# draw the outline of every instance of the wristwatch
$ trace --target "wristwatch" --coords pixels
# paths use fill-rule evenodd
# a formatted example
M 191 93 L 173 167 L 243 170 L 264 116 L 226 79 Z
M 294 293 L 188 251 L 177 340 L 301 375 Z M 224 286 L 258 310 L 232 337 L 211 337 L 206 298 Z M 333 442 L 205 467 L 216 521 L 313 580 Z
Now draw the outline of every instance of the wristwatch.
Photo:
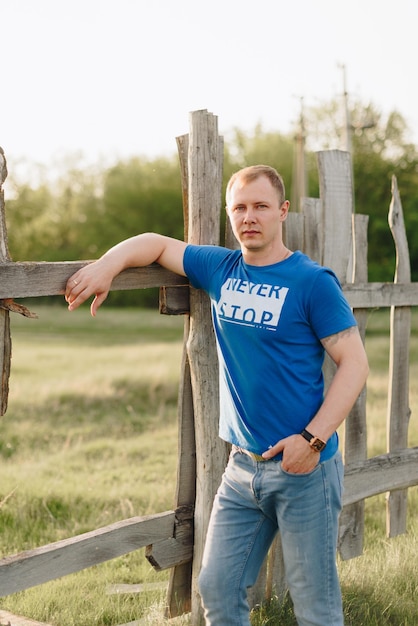
M 303 437 L 308 441 L 310 445 L 315 451 L 320 452 L 326 447 L 326 442 L 325 442 L 318 437 L 317 437 L 313 435 L 305 429 L 300 433 L 302 437 Z

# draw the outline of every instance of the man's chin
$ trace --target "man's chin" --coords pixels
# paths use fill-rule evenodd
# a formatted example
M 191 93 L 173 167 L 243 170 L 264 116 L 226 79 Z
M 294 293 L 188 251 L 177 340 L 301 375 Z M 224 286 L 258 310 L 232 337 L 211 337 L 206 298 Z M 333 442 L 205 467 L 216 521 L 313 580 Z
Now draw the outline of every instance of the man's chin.
M 261 243 L 251 239 L 243 238 L 240 241 L 240 242 L 242 246 L 249 250 L 257 250 L 263 247 Z

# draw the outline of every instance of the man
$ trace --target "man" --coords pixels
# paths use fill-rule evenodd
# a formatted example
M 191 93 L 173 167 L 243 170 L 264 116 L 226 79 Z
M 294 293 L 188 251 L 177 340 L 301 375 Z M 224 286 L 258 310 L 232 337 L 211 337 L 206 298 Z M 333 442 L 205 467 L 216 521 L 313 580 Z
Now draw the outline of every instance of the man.
M 215 246 L 194 246 L 156 234 L 143 234 L 119 243 L 98 260 L 75 273 L 68 281 L 65 296 L 71 311 L 95 293 L 91 309 L 93 316 L 106 298 L 113 278 L 126 267 L 145 266 L 155 261 L 174 272 L 188 276 L 193 286 L 206 290 L 210 296 L 220 364 L 220 436 L 232 444 L 231 455 L 215 500 L 209 525 L 199 582 L 206 621 L 209 626 L 250 625 L 247 589 L 255 583 L 259 570 L 277 531 L 281 533 L 287 581 L 299 626 L 343 626 L 341 595 L 336 564 L 338 519 L 341 508 L 343 470 L 336 431 L 346 417 L 364 385 L 368 372 L 367 359 L 353 315 L 332 272 L 315 264 L 299 251 L 292 252 L 284 244 L 281 231 L 289 209 L 282 178 L 273 168 L 261 165 L 241 169 L 229 181 L 226 194 L 227 212 L 241 249 L 234 251 Z M 336 364 L 336 372 L 324 399 L 322 369 L 325 350 Z

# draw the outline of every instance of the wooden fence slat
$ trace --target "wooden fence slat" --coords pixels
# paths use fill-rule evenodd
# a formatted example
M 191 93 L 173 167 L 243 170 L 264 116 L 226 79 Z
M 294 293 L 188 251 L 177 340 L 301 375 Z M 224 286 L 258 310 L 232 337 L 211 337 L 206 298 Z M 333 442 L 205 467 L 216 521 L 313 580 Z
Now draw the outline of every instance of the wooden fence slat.
M 9 395 L 10 362 L 12 354 L 12 341 L 10 333 L 10 316 L 9 311 L 5 308 L 0 308 L 0 372 L 1 378 L 0 401 L 0 415 L 6 414 Z M 9 249 L 7 239 L 6 215 L 5 213 L 3 184 L 7 177 L 7 165 L 3 150 L 0 147 L 0 266 L 10 261 Z
M 386 492 L 389 484 L 393 490 L 409 488 L 418 485 L 418 446 L 374 457 L 351 465 L 345 468 L 344 493 L 343 500 L 344 506 Z
M 401 307 L 391 306 L 389 376 L 387 424 L 387 448 L 389 452 L 408 447 L 408 430 L 410 414 L 409 399 L 409 352 L 411 321 L 411 307 Z M 392 176 L 392 197 L 389 210 L 388 220 L 395 244 L 396 254 L 396 268 L 394 282 L 410 282 L 411 276 L 409 252 L 403 216 L 403 210 L 395 176 Z M 407 514 L 407 490 L 389 492 L 387 498 L 387 533 L 390 538 L 406 532 Z
M 190 365 L 187 352 L 187 342 L 189 337 L 190 327 L 189 317 L 184 318 L 183 348 L 178 403 L 178 454 L 177 481 L 175 499 L 175 507 L 195 503 L 196 493 L 196 450 L 194 420 L 193 399 L 191 381 Z M 191 611 L 192 567 L 192 559 L 188 562 L 177 565 L 171 569 L 167 593 L 166 616 L 171 618 Z M 188 212 L 188 136 L 182 136 L 177 139 L 183 194 L 184 238 L 187 242 L 189 221 Z M 190 310 L 189 294 L 187 294 L 188 302 L 188 310 Z
M 203 615 L 197 581 L 200 569 L 207 527 L 214 497 L 227 461 L 227 445 L 218 436 L 219 397 L 218 380 L 218 361 L 214 333 L 212 325 L 209 296 L 199 290 L 191 289 L 190 298 L 190 329 L 187 347 L 190 364 L 195 422 L 196 446 L 196 480 L 198 487 L 196 495 L 194 553 L 192 579 L 192 623 L 197 626 L 203 622 Z M 217 118 L 206 111 L 198 111 L 190 114 L 189 155 L 189 232 L 188 241 L 193 244 L 219 244 L 223 158 L 223 142 L 218 135 Z
M 305 216 L 301 213 L 289 212 L 287 218 L 283 223 L 283 239 L 287 247 L 291 250 L 303 250 L 304 242 L 304 230 Z
M 168 511 L 161 514 L 130 518 L 93 531 L 18 554 L 0 559 L 0 597 L 8 595 L 28 588 L 87 568 L 173 536 L 175 527 L 176 511 Z
M 316 198 L 301 198 L 301 211 L 305 218 L 304 225 L 304 241 L 301 250 L 317 263 L 322 264 L 323 240 L 322 209 L 321 200 Z
M 10 256 L 8 248 L 8 239 L 5 214 L 4 194 L 3 185 L 8 175 L 7 164 L 3 149 L 0 146 L 0 262 L 4 263 L 5 262 L 10 261 Z
M 323 249 L 322 264 L 333 269 L 343 285 L 347 280 L 347 272 L 352 254 L 352 227 L 353 195 L 351 157 L 349 153 L 337 150 L 317 152 L 317 157 L 319 176 L 320 197 L 322 205 L 323 243 Z
M 347 466 L 354 462 L 365 460 L 367 456 L 367 431 L 366 408 L 366 387 L 364 387 L 345 422 L 344 462 Z M 364 535 L 364 519 L 365 504 L 363 500 L 355 503 L 344 509 L 340 517 L 339 532 L 339 553 L 343 559 L 353 558 L 361 555 L 363 551 Z M 368 263 L 367 259 L 368 253 L 367 234 L 368 216 L 358 214 L 353 216 L 354 250 L 354 280 L 367 281 L 368 269 Z M 353 312 L 355 316 L 363 343 L 365 342 L 366 329 L 368 313 L 368 309 L 354 309 Z
M 11 345 L 10 322 L 10 315 L 9 311 L 0 308 L 0 367 L 1 379 L 0 402 L 0 414 L 2 417 L 6 413 L 8 404 L 9 386 L 11 355 L 12 346 Z
M 1 378 L 0 401 L 0 416 L 4 415 L 7 411 L 9 388 L 10 367 L 12 346 L 11 342 L 10 325 L 9 310 L 0 307 L 0 372 Z M 7 176 L 7 165 L 3 150 L 0 147 L 0 266 L 10 261 L 10 257 L 8 249 L 8 243 L 6 223 L 3 184 Z
M 347 273 L 352 254 L 352 213 L 353 209 L 352 186 L 352 177 L 351 158 L 349 154 L 336 150 L 317 153 L 321 207 L 321 223 L 323 234 L 322 243 L 323 247 L 322 256 L 322 264 L 332 269 L 342 284 L 347 283 Z M 326 352 L 325 355 L 323 369 L 325 395 L 335 374 L 336 368 L 335 364 Z
M 280 531 L 276 536 L 270 553 L 267 568 L 266 595 L 266 599 L 272 599 L 274 596 L 280 599 L 283 599 L 287 590 L 283 552 Z

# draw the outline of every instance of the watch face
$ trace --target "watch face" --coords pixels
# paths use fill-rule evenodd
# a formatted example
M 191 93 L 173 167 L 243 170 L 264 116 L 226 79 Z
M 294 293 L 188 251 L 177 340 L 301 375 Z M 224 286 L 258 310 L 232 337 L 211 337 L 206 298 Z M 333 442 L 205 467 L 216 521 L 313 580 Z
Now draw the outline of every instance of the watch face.
M 326 444 L 323 441 L 316 437 L 314 437 L 310 442 L 311 447 L 315 449 L 316 451 L 320 452 L 324 449 Z

